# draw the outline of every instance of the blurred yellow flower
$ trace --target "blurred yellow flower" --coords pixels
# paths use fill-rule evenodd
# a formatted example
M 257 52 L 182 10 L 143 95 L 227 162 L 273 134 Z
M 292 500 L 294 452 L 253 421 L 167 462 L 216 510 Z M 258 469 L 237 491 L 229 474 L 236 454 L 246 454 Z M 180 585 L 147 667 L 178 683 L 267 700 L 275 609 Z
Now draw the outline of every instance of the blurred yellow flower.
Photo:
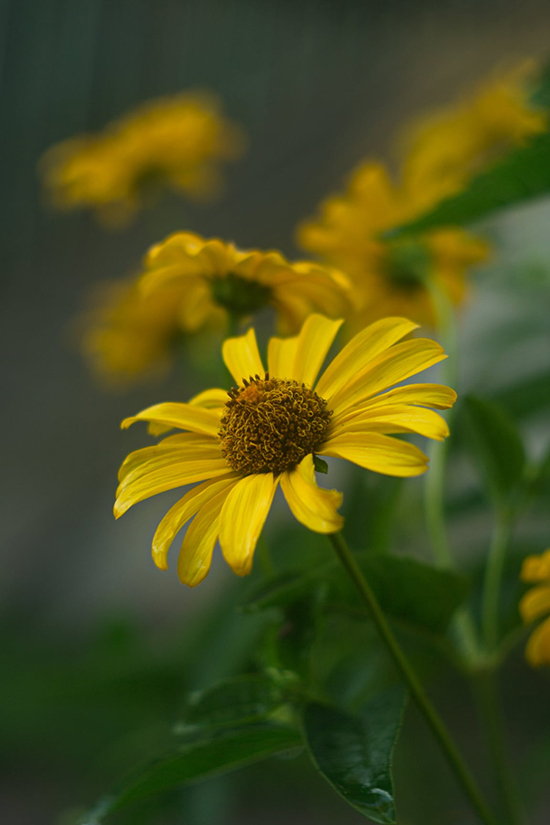
M 531 634 L 526 650 L 526 658 L 530 665 L 534 667 L 545 665 L 550 665 L 550 548 L 540 555 L 530 556 L 524 560 L 521 572 L 522 581 L 538 585 L 529 590 L 522 598 L 519 605 L 519 609 L 524 623 L 531 623 L 546 615 L 549 615 Z
M 101 133 L 73 138 L 51 148 L 42 159 L 41 168 L 45 185 L 55 205 L 61 208 L 90 207 L 96 209 L 99 218 L 110 225 L 125 223 L 150 195 L 162 184 L 193 198 L 207 197 L 218 192 L 221 180 L 219 170 L 220 162 L 237 158 L 243 151 L 244 139 L 240 129 L 225 118 L 215 97 L 196 93 L 182 93 L 142 104 L 133 112 L 110 124 Z
M 374 319 L 391 314 L 403 314 L 422 324 L 434 325 L 436 320 L 432 295 L 427 286 L 428 279 L 445 292 L 453 304 L 460 304 L 465 291 L 465 271 L 486 257 L 488 249 L 485 243 L 458 228 L 447 228 L 430 232 L 412 240 L 382 241 L 381 234 L 410 220 L 422 212 L 425 207 L 423 193 L 417 198 L 392 183 L 382 163 L 364 162 L 352 173 L 345 193 L 328 199 L 321 205 L 319 217 L 302 223 L 298 230 L 298 241 L 303 248 L 319 255 L 322 260 L 338 267 L 349 275 L 353 283 L 355 313 L 350 322 L 353 329 L 359 329 Z
M 177 232 L 151 248 L 145 258 L 143 272 L 135 282 L 112 285 L 102 292 L 103 299 L 89 316 L 84 341 L 84 348 L 98 372 L 104 376 L 138 378 L 169 363 L 174 342 L 183 334 L 193 333 L 206 326 L 223 326 L 231 315 L 235 323 L 243 322 L 263 308 L 271 306 L 275 312 L 278 329 L 284 334 L 296 332 L 311 312 L 318 311 L 332 317 L 350 312 L 349 280 L 338 271 L 307 261 L 289 262 L 277 251 L 239 250 L 233 244 L 217 239 L 206 239 L 190 232 Z
M 157 445 L 132 452 L 121 466 L 114 514 L 118 518 L 136 503 L 164 491 L 200 482 L 170 509 L 157 527 L 152 546 L 153 558 L 159 569 L 167 568 L 167 552 L 177 533 L 191 518 L 196 517 L 185 534 L 178 562 L 179 580 L 192 587 L 200 583 L 209 571 L 213 550 L 218 538 L 225 559 L 237 575 L 250 573 L 255 549 L 279 483 L 294 517 L 311 530 L 326 534 L 339 531 L 344 521 L 337 511 L 342 501 L 342 493 L 317 487 L 315 476 L 317 454 L 345 459 L 374 472 L 401 477 L 417 476 L 427 470 L 428 459 L 417 446 L 391 436 L 397 433 L 416 433 L 440 441 L 448 435 L 447 423 L 432 408 L 449 409 L 457 397 L 451 388 L 433 384 L 411 384 L 388 389 L 446 358 L 440 345 L 428 339 L 400 340 L 415 328 L 415 324 L 403 318 L 386 318 L 364 329 L 343 348 L 318 378 L 318 374 L 342 322 L 311 314 L 296 337 L 269 340 L 266 373 L 252 328 L 244 336 L 225 340 L 222 355 L 237 385 L 232 390 L 210 389 L 186 403 L 160 403 L 122 421 L 123 429 L 138 421 L 149 422 L 150 431 L 157 435 L 175 428 L 185 432 L 165 438 Z
M 499 72 L 483 82 L 472 94 L 462 99 L 455 105 L 421 118 L 406 130 L 401 140 L 402 149 L 404 190 L 423 194 L 426 209 L 432 206 L 435 200 L 451 195 L 462 188 L 469 178 L 510 150 L 523 144 L 533 135 L 545 130 L 549 124 L 547 112 L 533 104 L 531 100 L 536 73 L 536 64 L 525 62 L 506 72 Z

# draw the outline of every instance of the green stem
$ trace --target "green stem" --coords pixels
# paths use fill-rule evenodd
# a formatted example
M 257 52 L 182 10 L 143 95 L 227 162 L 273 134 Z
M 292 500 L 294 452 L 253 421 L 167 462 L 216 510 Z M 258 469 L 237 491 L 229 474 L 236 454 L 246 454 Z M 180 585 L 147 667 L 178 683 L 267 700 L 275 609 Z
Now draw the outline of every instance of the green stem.
M 451 736 L 437 712 L 431 703 L 416 675 L 400 647 L 387 622 L 375 596 L 341 533 L 336 533 L 329 536 L 337 555 L 363 601 L 403 680 L 441 747 L 469 799 L 485 825 L 496 825 L 496 822 L 483 799 L 468 768 L 457 749 Z
M 502 575 L 507 548 L 510 536 L 511 520 L 509 511 L 502 507 L 497 513 L 489 551 L 485 575 L 482 608 L 482 626 L 485 643 L 489 651 L 493 651 L 498 643 L 499 627 L 499 599 Z
M 490 671 L 480 671 L 477 675 L 475 681 L 476 693 L 481 714 L 485 724 L 486 734 L 489 747 L 495 770 L 499 791 L 505 807 L 507 825 L 520 825 L 522 818 L 521 804 L 517 792 L 517 787 L 507 757 L 507 750 L 503 728 L 503 717 L 500 700 L 494 673 Z

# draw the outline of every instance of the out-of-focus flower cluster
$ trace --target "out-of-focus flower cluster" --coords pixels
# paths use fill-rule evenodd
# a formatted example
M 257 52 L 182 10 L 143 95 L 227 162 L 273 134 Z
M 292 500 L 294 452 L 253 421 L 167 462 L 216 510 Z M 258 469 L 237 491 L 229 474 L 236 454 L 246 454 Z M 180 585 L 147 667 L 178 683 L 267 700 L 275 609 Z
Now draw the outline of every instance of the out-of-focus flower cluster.
M 522 597 L 519 607 L 522 618 L 527 625 L 547 616 L 532 632 L 526 648 L 526 659 L 534 668 L 543 665 L 550 665 L 550 548 L 539 556 L 529 556 L 524 560 L 521 572 L 521 578 L 524 582 L 535 585 Z

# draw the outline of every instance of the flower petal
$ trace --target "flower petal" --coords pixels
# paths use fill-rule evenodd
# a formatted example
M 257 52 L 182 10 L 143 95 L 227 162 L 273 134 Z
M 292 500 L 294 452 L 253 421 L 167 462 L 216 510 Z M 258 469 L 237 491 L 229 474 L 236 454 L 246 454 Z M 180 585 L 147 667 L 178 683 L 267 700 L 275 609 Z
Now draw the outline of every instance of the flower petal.
M 336 414 L 359 404 L 366 399 L 391 386 L 439 362 L 447 357 L 439 344 L 431 339 L 415 339 L 398 344 L 380 355 L 373 361 L 353 379 L 348 381 L 331 399 L 330 406 Z
M 388 405 L 365 410 L 355 408 L 339 418 L 329 430 L 329 438 L 349 432 L 409 433 L 417 433 L 426 437 L 441 441 L 449 435 L 449 429 L 446 421 L 435 411 L 421 407 L 417 407 L 410 405 Z
M 114 510 L 114 514 L 117 519 L 136 503 L 159 493 L 182 486 L 227 474 L 231 469 L 226 460 L 220 456 L 217 460 L 208 460 L 202 459 L 194 461 L 187 460 L 181 463 L 172 463 L 167 467 L 140 476 L 131 483 L 119 485 Z
M 319 395 L 328 400 L 361 370 L 375 358 L 417 327 L 418 325 L 404 318 L 385 318 L 370 325 L 352 339 L 331 362 L 319 380 L 316 390 Z
M 187 522 L 211 499 L 223 490 L 227 490 L 236 483 L 238 477 L 235 473 L 215 480 L 209 480 L 193 488 L 168 511 L 159 524 L 154 536 L 152 544 L 152 555 L 156 566 L 163 570 L 167 569 L 167 555 L 170 547 L 176 535 Z
M 270 508 L 279 480 L 270 472 L 243 477 L 229 493 L 222 510 L 220 528 L 220 543 L 224 557 L 236 575 L 246 575 L 251 571 L 254 551 Z
M 296 353 L 298 345 L 298 336 L 282 339 L 274 337 L 269 340 L 268 347 L 268 371 L 271 377 L 283 379 L 292 379 L 294 374 L 294 366 L 296 358 Z
M 420 449 L 410 443 L 384 435 L 376 433 L 347 433 L 327 440 L 318 450 L 320 455 L 333 456 L 347 460 L 372 471 L 392 476 L 407 477 L 418 475 L 428 470 L 428 459 Z
M 295 469 L 283 473 L 281 477 L 281 487 L 290 508 L 297 520 L 312 531 L 325 534 L 336 532 L 342 529 L 344 518 L 336 511 L 342 504 L 343 494 L 335 490 L 327 490 L 317 486 L 315 476 L 313 458 L 310 453 Z
M 343 320 L 333 321 L 322 316 L 313 314 L 309 316 L 298 336 L 298 341 L 292 378 L 299 382 L 303 382 L 311 387 L 314 385 L 319 371 L 341 325 Z
M 190 399 L 189 404 L 193 406 L 198 406 L 210 409 L 223 407 L 229 399 L 228 391 L 220 388 L 214 388 L 202 392 Z
M 435 384 L 409 384 L 405 386 L 395 388 L 387 392 L 369 399 L 361 404 L 361 409 L 372 409 L 389 403 L 408 404 L 417 406 L 432 407 L 439 409 L 450 409 L 456 401 L 457 393 L 452 389 L 443 385 Z
M 138 475 L 143 475 L 163 465 L 188 460 L 205 459 L 214 459 L 219 458 L 221 454 L 219 442 L 211 438 L 191 433 L 185 433 L 166 438 L 158 444 L 137 450 L 129 454 L 121 466 L 117 477 L 121 483 L 131 481 Z
M 534 621 L 542 616 L 550 613 L 550 585 L 545 584 L 531 588 L 521 599 L 519 605 L 519 610 L 524 623 L 529 623 Z
M 164 429 L 169 428 L 177 428 L 207 435 L 217 436 L 220 428 L 220 415 L 210 410 L 184 403 L 161 403 L 150 407 L 131 417 L 125 418 L 121 424 L 122 429 L 127 428 L 136 421 L 147 421 L 160 426 Z
M 220 514 L 227 497 L 232 488 L 229 486 L 218 492 L 215 496 L 205 503 L 187 530 L 183 541 L 178 560 L 178 576 L 181 582 L 193 588 L 204 580 L 210 569 L 213 550 L 219 535 Z
M 526 658 L 530 665 L 534 667 L 538 667 L 544 665 L 550 665 L 550 618 L 543 622 L 533 631 L 528 642 L 526 650 Z
M 550 581 L 550 548 L 540 555 L 533 555 L 524 559 L 521 571 L 521 580 L 525 582 L 534 583 L 546 580 Z
M 258 349 L 255 333 L 253 327 L 243 336 L 228 339 L 224 341 L 222 349 L 223 358 L 226 365 L 238 385 L 242 385 L 243 379 L 247 379 L 251 376 L 259 375 L 263 377 L 265 372 Z

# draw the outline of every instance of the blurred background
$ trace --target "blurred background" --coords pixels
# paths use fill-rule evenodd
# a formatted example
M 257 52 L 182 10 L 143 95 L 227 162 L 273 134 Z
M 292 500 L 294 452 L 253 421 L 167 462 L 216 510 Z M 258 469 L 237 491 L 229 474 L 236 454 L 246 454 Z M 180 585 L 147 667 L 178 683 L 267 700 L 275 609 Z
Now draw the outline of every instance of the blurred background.
M 2 293 L 0 334 L 4 367 L 0 582 L 3 650 L 0 814 L 4 823 L 69 823 L 77 807 L 89 803 L 139 756 L 161 727 L 176 718 L 181 692 L 245 667 L 248 646 L 262 622 L 230 612 L 237 583 L 221 563 L 197 591 L 182 588 L 173 569 L 161 574 L 150 561 L 150 536 L 170 497 L 145 502 L 119 523 L 111 517 L 117 467 L 128 451 L 143 445 L 143 432 L 120 433 L 119 421 L 128 414 L 159 400 L 184 400 L 199 387 L 179 369 L 162 383 L 109 394 L 95 385 L 78 350 L 73 323 L 95 281 L 133 273 L 147 247 L 170 232 L 184 228 L 295 256 L 294 229 L 365 155 L 392 159 L 395 134 L 408 119 L 453 100 L 500 64 L 546 53 L 550 28 L 550 8 L 544 0 L 422 0 L 413 4 L 402 0 L 294 0 L 0 0 L 0 182 Z M 52 144 L 79 133 L 98 129 L 144 100 L 190 88 L 208 88 L 219 95 L 229 117 L 243 125 L 250 143 L 246 156 L 228 170 L 224 195 L 216 203 L 197 206 L 169 194 L 122 231 L 107 232 L 86 212 L 54 213 L 45 206 L 36 172 L 38 158 Z M 540 201 L 475 227 L 497 242 L 497 254 L 478 274 L 474 297 L 462 315 L 461 387 L 485 392 L 503 401 L 520 423 L 535 457 L 547 442 L 550 375 L 549 291 L 550 205 Z M 153 814 L 157 823 L 205 824 L 360 822 L 362 818 L 332 794 L 301 758 L 296 762 L 275 761 L 174 796 L 172 808 Z M 547 713 L 548 678 L 526 670 L 520 649 L 512 660 L 505 701 L 514 708 L 511 735 L 523 762 L 524 791 L 533 795 L 533 823 L 548 823 L 550 810 L 541 796 L 545 778 L 529 765 L 550 765 L 548 742 L 538 729 L 542 707 Z M 421 729 L 426 753 L 415 762 L 416 777 L 398 770 L 414 750 L 420 723 L 411 712 L 397 757 L 397 782 L 404 800 L 404 822 L 440 823 L 451 805 L 455 823 L 469 823 L 467 809 L 443 767 L 439 791 L 425 808 L 415 790 L 432 776 L 432 743 Z M 440 699 L 474 756 L 478 735 L 467 698 L 444 669 L 437 680 Z M 460 517 L 465 565 L 471 564 L 491 525 L 487 511 L 475 507 Z M 543 508 L 524 524 L 516 541 L 538 553 L 550 544 L 550 520 Z M 410 535 L 398 537 L 403 549 L 422 554 L 422 536 L 412 524 Z M 242 660 L 223 658 L 228 638 L 242 640 Z M 468 468 L 460 467 L 460 496 L 472 483 Z M 135 823 L 149 813 L 137 810 L 126 821 Z

